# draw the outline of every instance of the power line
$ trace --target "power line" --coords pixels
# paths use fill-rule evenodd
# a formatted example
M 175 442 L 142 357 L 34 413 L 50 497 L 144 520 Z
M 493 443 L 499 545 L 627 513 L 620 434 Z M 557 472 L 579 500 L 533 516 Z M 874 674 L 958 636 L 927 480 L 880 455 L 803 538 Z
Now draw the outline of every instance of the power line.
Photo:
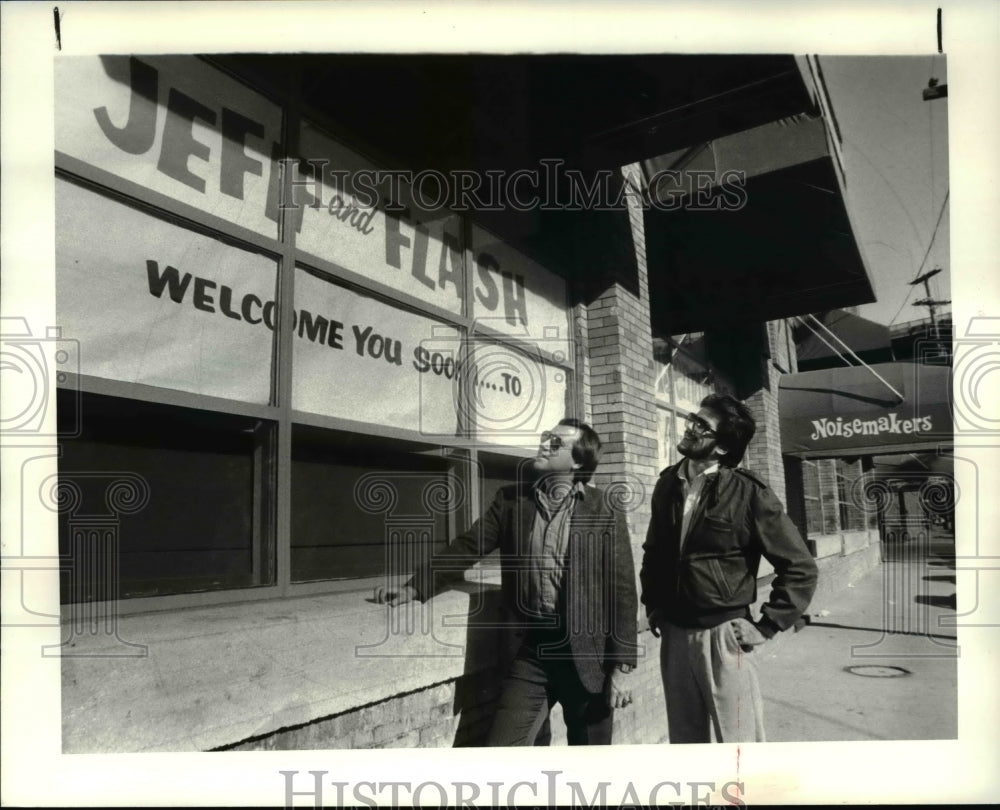
M 926 263 L 934 243 L 940 224 L 942 220 L 944 211 L 949 199 L 950 193 L 950 189 L 946 193 L 929 244 L 915 277 L 919 278 L 922 270 Z M 889 323 L 889 327 L 893 324 L 909 301 L 915 287 L 911 286 L 909 291 L 901 305 Z M 909 282 L 912 285 L 915 282 Z
M 891 327 L 900 314 L 908 302 L 910 297 L 913 293 L 914 287 L 910 287 L 910 288 L 903 302 L 891 320 L 888 325 Z
M 918 278 L 926 262 L 934 243 L 938 229 L 942 220 L 943 214 L 948 202 L 950 194 L 950 188 L 946 193 L 928 246 L 927 250 L 921 263 L 917 270 Z

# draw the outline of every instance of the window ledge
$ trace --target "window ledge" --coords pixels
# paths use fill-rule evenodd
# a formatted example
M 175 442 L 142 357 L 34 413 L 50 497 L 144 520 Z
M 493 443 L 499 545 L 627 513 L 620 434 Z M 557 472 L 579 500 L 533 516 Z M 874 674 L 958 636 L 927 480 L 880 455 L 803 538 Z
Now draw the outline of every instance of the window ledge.
M 460 589 L 446 591 L 425 604 L 411 603 L 394 609 L 372 603 L 369 590 L 118 617 L 116 634 L 71 635 L 72 621 L 64 621 L 63 696 L 63 752 L 90 753 L 208 750 L 336 714 L 439 683 L 494 665 L 498 646 L 490 628 L 499 599 L 499 570 L 472 570 Z M 137 658 L 131 645 L 146 645 L 147 655 Z

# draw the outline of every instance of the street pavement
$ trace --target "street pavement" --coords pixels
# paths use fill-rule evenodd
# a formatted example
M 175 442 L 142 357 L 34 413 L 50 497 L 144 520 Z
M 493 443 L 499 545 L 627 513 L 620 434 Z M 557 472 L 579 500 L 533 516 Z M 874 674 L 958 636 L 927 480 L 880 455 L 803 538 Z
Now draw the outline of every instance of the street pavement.
M 822 602 L 812 604 L 807 614 L 808 623 L 797 632 L 787 631 L 755 653 L 765 706 L 765 724 L 768 742 L 953 739 L 957 737 L 957 644 L 954 624 L 956 583 L 953 536 L 935 526 L 930 535 L 882 545 L 882 563 L 858 581 Z

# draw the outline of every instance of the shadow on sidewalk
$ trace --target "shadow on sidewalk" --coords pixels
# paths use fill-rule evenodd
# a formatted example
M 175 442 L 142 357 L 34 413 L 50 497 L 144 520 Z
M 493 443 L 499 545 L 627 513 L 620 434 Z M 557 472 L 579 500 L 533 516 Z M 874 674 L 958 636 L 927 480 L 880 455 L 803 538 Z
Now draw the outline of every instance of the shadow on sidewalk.
M 913 599 L 918 603 L 954 611 L 957 610 L 957 594 L 953 593 L 947 596 L 928 595 L 920 594 Z
M 864 627 L 825 622 L 810 621 L 807 627 L 821 627 L 857 631 L 872 632 L 890 635 L 923 636 L 929 638 L 934 638 L 952 640 L 957 640 L 957 636 L 910 631 L 899 631 L 881 627 Z

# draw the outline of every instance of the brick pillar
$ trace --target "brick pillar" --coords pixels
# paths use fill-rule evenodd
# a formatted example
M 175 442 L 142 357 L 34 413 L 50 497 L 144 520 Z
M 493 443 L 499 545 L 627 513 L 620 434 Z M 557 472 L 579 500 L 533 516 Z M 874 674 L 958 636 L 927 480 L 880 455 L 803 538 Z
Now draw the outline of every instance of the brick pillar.
M 596 482 L 602 486 L 615 480 L 641 483 L 640 498 L 628 514 L 628 522 L 637 561 L 650 517 L 649 498 L 658 470 L 658 456 L 653 355 L 642 207 L 629 195 L 629 214 L 638 268 L 637 293 L 617 281 L 612 281 L 592 299 L 586 308 L 586 353 L 589 360 L 589 395 L 593 425 L 604 441 L 604 451 Z M 637 188 L 640 182 L 638 167 L 634 165 L 623 169 L 624 180 Z
M 766 481 L 782 503 L 786 502 L 785 470 L 781 452 L 781 442 L 778 403 L 778 386 L 781 375 L 792 371 L 795 366 L 794 353 L 789 351 L 787 325 L 783 320 L 767 323 L 768 349 L 769 358 L 762 363 L 762 376 L 760 388 L 745 401 L 757 423 L 756 433 L 748 448 L 743 464 Z
M 588 313 L 588 307 L 583 304 L 578 304 L 573 307 L 572 314 L 573 345 L 576 355 L 576 367 L 578 375 L 577 383 L 575 387 L 575 400 L 568 407 L 569 414 L 593 425 L 593 416 L 591 395 L 590 372 Z

